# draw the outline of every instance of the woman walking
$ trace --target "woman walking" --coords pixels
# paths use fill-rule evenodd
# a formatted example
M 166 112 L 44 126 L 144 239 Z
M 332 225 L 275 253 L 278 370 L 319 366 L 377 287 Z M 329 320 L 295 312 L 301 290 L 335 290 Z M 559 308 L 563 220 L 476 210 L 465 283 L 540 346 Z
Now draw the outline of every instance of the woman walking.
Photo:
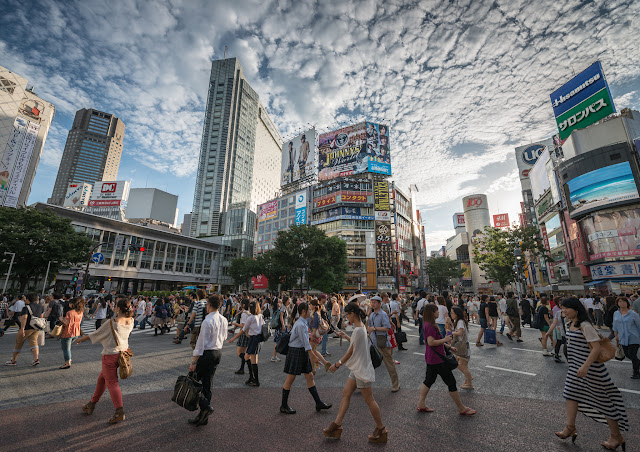
M 239 310 L 236 315 L 236 320 L 238 321 L 232 323 L 234 329 L 239 326 L 241 333 L 238 337 L 238 341 L 236 351 L 237 355 L 241 360 L 241 366 L 234 374 L 240 375 L 244 375 L 245 359 L 245 355 L 249 341 L 249 337 L 243 331 L 244 326 L 249 316 L 250 316 L 249 309 L 250 300 L 246 298 L 243 299 L 238 308 Z M 249 363 L 249 368 L 251 367 Z
M 119 298 L 115 309 L 116 317 L 106 322 L 97 330 L 76 340 L 76 344 L 89 340 L 93 343 L 99 342 L 103 345 L 102 356 L 102 370 L 98 378 L 94 394 L 90 402 L 83 406 L 82 411 L 90 416 L 107 387 L 115 409 L 114 415 L 107 421 L 112 424 L 126 420 L 123 406 L 122 395 L 118 382 L 118 360 L 121 351 L 126 351 L 129 347 L 128 342 L 130 334 L 133 328 L 133 308 L 127 298 Z
M 264 321 L 261 312 L 260 304 L 255 301 L 251 301 L 249 305 L 249 310 L 250 314 L 247 318 L 246 322 L 240 331 L 232 338 L 228 341 L 231 343 L 237 338 L 246 333 L 249 337 L 249 339 L 245 354 L 247 365 L 249 369 L 250 378 L 244 383 L 250 386 L 256 387 L 260 386 L 258 374 L 258 355 L 262 338 L 262 328 Z
M 69 369 L 71 366 L 71 347 L 72 343 L 80 334 L 81 324 L 83 316 L 85 302 L 82 297 L 75 297 L 69 301 L 69 310 L 64 318 L 60 317 L 60 321 L 64 324 L 60 342 L 65 362 L 59 369 Z
M 313 373 L 315 373 L 320 364 L 324 365 L 326 372 L 331 365 L 317 349 L 318 345 L 322 342 L 323 337 L 327 334 L 328 328 L 323 331 L 323 319 L 321 315 L 322 309 L 322 305 L 314 298 L 309 304 L 310 313 L 311 313 L 308 323 L 310 334 L 310 341 L 313 353 L 316 355 L 317 359 L 314 365 Z
M 375 372 L 371 360 L 368 335 L 364 323 L 366 315 L 356 302 L 351 302 L 345 308 L 345 313 L 347 320 L 354 328 L 351 338 L 343 331 L 336 332 L 340 337 L 349 341 L 350 345 L 345 355 L 328 369 L 332 374 L 344 364 L 351 370 L 343 391 L 343 395 L 335 421 L 328 427 L 322 430 L 325 437 L 339 439 L 343 430 L 342 423 L 350 405 L 351 397 L 358 388 L 368 406 L 376 426 L 373 433 L 367 437 L 370 443 L 387 443 L 388 432 L 383 423 L 379 406 L 373 397 L 372 384 L 375 380 Z
M 276 348 L 282 337 L 289 332 L 288 323 L 288 309 L 289 299 L 286 295 L 282 300 L 283 301 L 278 300 L 277 309 L 274 310 L 274 316 L 271 322 L 274 328 L 274 344 L 273 353 L 270 362 L 280 362 L 281 360 L 277 355 Z
M 445 329 L 446 320 L 449 316 L 449 312 L 447 308 L 445 299 L 443 296 L 439 296 L 436 298 L 438 313 L 438 315 L 436 319 L 436 323 L 442 337 L 446 336 L 446 327 Z
M 298 375 L 304 374 L 308 389 L 314 399 L 316 406 L 316 411 L 331 408 L 332 404 L 324 403 L 319 397 L 315 383 L 313 373 L 313 364 L 318 360 L 317 353 L 312 350 L 309 340 L 309 329 L 307 324 L 307 320 L 311 314 L 307 303 L 304 302 L 296 307 L 299 317 L 292 328 L 289 343 L 289 348 L 285 362 L 284 371 L 287 375 L 285 382 L 282 389 L 282 398 L 280 412 L 286 414 L 295 414 L 296 410 L 292 409 L 288 404 L 289 394 L 293 383 Z
M 448 387 L 450 396 L 456 405 L 460 415 L 470 416 L 475 415 L 477 411 L 466 406 L 462 402 L 456 386 L 456 381 L 452 371 L 444 361 L 445 353 L 445 344 L 449 344 L 452 340 L 452 336 L 446 336 L 443 338 L 435 321 L 437 315 L 438 309 L 435 305 L 429 304 L 424 307 L 423 312 L 424 323 L 423 328 L 426 344 L 425 360 L 427 364 L 425 380 L 420 387 L 420 394 L 417 409 L 420 412 L 433 412 L 434 410 L 426 406 L 425 401 L 431 387 L 439 375 Z M 450 347 L 454 353 L 456 348 Z
M 103 296 L 96 301 L 95 319 L 95 330 L 98 330 L 107 316 L 107 302 Z
M 640 379 L 640 360 L 638 357 L 638 350 L 640 346 L 640 315 L 631 309 L 631 305 L 629 301 L 626 297 L 619 297 L 617 300 L 619 310 L 614 313 L 613 322 L 613 330 L 617 344 L 622 346 L 625 356 L 632 361 L 633 371 L 632 379 Z
M 600 336 L 588 319 L 588 314 L 581 302 L 575 296 L 564 300 L 562 308 L 564 315 L 569 321 L 566 326 L 566 332 L 568 347 L 569 368 L 565 382 L 563 394 L 566 400 L 566 424 L 563 430 L 554 434 L 562 439 L 571 438 L 574 443 L 577 436 L 575 422 L 578 411 L 598 422 L 608 424 L 610 431 L 610 436 L 607 442 L 601 442 L 602 446 L 610 450 L 615 450 L 618 446 L 622 446 L 622 451 L 626 450 L 625 441 L 619 430 L 628 431 L 628 422 L 621 393 L 612 381 L 604 364 L 597 361 L 600 351 Z
M 472 382 L 473 378 L 470 372 L 468 365 L 470 357 L 470 353 L 468 337 L 468 322 L 464 314 L 464 311 L 458 306 L 453 306 L 451 315 L 454 325 L 452 347 L 456 350 L 454 354 L 458 362 L 458 369 L 462 372 L 465 377 L 465 381 L 461 386 L 462 389 L 474 389 Z

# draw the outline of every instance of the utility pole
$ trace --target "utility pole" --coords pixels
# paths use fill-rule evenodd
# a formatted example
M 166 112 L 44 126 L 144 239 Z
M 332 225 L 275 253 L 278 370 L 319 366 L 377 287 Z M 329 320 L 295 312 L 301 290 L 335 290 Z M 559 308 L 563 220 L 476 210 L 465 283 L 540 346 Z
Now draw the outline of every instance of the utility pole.
M 4 284 L 3 293 L 6 293 L 7 286 L 9 278 L 11 272 L 15 257 L 15 253 L 8 252 L 4 252 L 4 255 L 11 255 L 11 259 L 9 267 Z
M 108 243 L 102 242 L 94 246 L 90 252 L 89 251 L 89 255 L 87 263 L 83 281 L 81 295 L 84 291 L 88 280 L 89 274 L 89 268 L 93 254 L 97 248 L 98 248 L 102 245 L 106 245 Z

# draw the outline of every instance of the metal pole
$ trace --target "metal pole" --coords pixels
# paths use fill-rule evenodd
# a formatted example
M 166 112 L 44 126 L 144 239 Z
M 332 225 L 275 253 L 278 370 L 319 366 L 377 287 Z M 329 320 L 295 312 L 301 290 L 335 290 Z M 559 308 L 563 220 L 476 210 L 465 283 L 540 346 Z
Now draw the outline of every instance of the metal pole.
M 84 276 L 81 293 L 82 295 L 84 291 L 85 290 L 88 279 L 89 273 L 89 268 L 91 261 L 92 256 L 96 249 L 100 247 L 101 245 L 105 245 L 106 243 L 101 242 L 94 246 L 89 255 Z
M 8 284 L 9 277 L 11 272 L 13 263 L 14 263 L 15 253 L 8 252 L 4 252 L 5 256 L 6 255 L 10 254 L 12 256 L 11 259 L 10 264 L 6 277 L 4 284 L 3 293 L 6 293 L 6 289 Z
M 44 295 L 45 289 L 47 284 L 49 271 L 50 271 L 50 265 L 52 261 L 49 261 L 48 264 L 44 280 L 41 295 Z

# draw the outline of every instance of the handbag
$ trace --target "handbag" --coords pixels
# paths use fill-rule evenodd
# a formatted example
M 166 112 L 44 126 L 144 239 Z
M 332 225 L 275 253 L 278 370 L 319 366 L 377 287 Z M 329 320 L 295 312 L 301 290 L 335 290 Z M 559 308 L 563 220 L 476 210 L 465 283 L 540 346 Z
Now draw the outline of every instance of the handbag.
M 400 344 L 407 342 L 407 337 L 406 333 L 402 331 L 399 331 L 395 333 L 397 343 Z
M 180 406 L 190 411 L 195 411 L 199 406 L 199 402 L 202 392 L 202 384 L 195 379 L 195 375 L 192 371 L 186 376 L 179 376 L 174 387 L 174 392 L 171 400 Z
M 397 348 L 398 346 L 398 345 L 395 334 L 391 328 L 388 331 L 388 339 L 391 345 L 391 348 Z
M 602 363 L 606 362 L 612 359 L 616 354 L 616 348 L 613 344 L 609 338 L 605 338 L 598 332 L 600 348 L 599 356 L 596 360 L 597 362 Z M 588 342 L 590 350 L 593 348 L 592 343 Z M 584 337 L 584 331 L 581 324 L 580 329 Z
M 60 323 L 56 323 L 56 324 L 50 334 L 52 338 L 57 338 L 61 336 L 63 332 L 64 326 L 64 324 Z
M 491 344 L 495 345 L 497 344 L 496 337 L 496 331 L 492 329 L 485 329 L 484 340 L 485 344 Z
M 121 379 L 127 379 L 132 373 L 132 368 L 131 357 L 134 355 L 129 347 L 127 350 L 119 352 L 118 364 L 119 370 L 119 375 Z M 110 320 L 110 325 L 113 337 L 116 343 L 116 346 L 119 347 L 119 343 L 113 327 L 114 320 Z
M 466 329 L 462 336 L 453 336 L 452 346 L 456 348 L 457 352 L 454 353 L 461 357 L 465 358 L 469 357 L 469 352 L 467 332 L 466 333 Z
M 443 362 L 449 370 L 455 370 L 458 366 L 458 361 L 449 348 L 445 346 L 445 355 L 440 354 L 435 348 L 436 347 L 431 347 L 434 352 L 443 360 Z
M 280 339 L 276 346 L 276 352 L 282 355 L 287 355 L 289 348 L 290 333 L 284 333 L 280 338 Z
M 262 326 L 261 331 L 261 340 L 262 342 L 266 342 L 271 336 L 271 332 L 268 324 L 266 323 L 265 322 Z
M 374 369 L 379 367 L 382 364 L 383 360 L 383 355 L 370 339 L 370 353 L 372 364 L 374 368 Z M 386 336 L 384 336 L 385 340 L 386 342 Z
M 33 313 L 30 306 L 26 305 L 27 309 L 28 310 L 31 317 L 30 323 L 29 324 L 33 329 L 41 331 L 44 331 L 48 323 L 46 319 L 45 318 L 37 317 L 33 316 Z
M 621 361 L 625 359 L 625 356 L 624 351 L 621 345 L 618 344 L 616 348 L 615 357 L 615 359 Z

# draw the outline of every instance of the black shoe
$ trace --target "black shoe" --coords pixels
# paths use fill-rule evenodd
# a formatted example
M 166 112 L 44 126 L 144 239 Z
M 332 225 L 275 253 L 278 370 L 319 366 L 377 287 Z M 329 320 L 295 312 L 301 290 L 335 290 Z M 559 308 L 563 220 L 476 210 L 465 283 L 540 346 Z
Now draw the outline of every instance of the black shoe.
M 640 379 L 640 374 L 633 374 L 631 377 L 631 379 Z
M 188 418 L 188 423 L 191 424 L 198 424 L 202 418 L 203 412 L 201 409 L 198 414 L 195 418 L 189 419 Z
M 248 385 L 254 387 L 259 387 L 260 385 L 259 381 L 255 380 L 250 380 L 252 381 L 248 382 Z
M 419 342 L 419 345 L 424 345 L 424 342 Z
M 524 341 L 520 339 L 516 339 L 518 340 L 515 342 L 521 343 Z
M 252 384 L 254 380 L 252 379 L 254 378 L 249 378 L 246 382 L 245 380 L 245 385 L 251 385 L 251 382 Z
M 239 375 L 244 375 L 244 373 L 245 373 L 243 369 L 240 369 L 234 372 L 236 373 L 234 374 Z
M 506 336 L 508 339 L 512 341 L 513 339 L 511 335 L 509 334 L 511 333 L 507 333 Z
M 295 414 L 296 412 L 297 411 L 293 409 L 287 405 L 285 406 L 281 406 L 280 409 L 280 413 L 287 414 Z
M 200 412 L 202 413 L 200 420 L 196 425 L 199 426 L 207 425 L 208 423 L 208 418 L 210 414 L 214 411 L 212 407 L 210 406 Z
M 399 350 L 404 351 L 409 350 L 403 347 L 404 346 L 399 346 L 398 349 Z
M 565 362 L 558 356 L 555 356 L 554 359 L 556 363 L 561 363 Z
M 320 412 L 322 410 L 326 410 L 331 408 L 333 404 L 321 402 L 318 405 L 317 403 L 315 408 L 317 412 Z

